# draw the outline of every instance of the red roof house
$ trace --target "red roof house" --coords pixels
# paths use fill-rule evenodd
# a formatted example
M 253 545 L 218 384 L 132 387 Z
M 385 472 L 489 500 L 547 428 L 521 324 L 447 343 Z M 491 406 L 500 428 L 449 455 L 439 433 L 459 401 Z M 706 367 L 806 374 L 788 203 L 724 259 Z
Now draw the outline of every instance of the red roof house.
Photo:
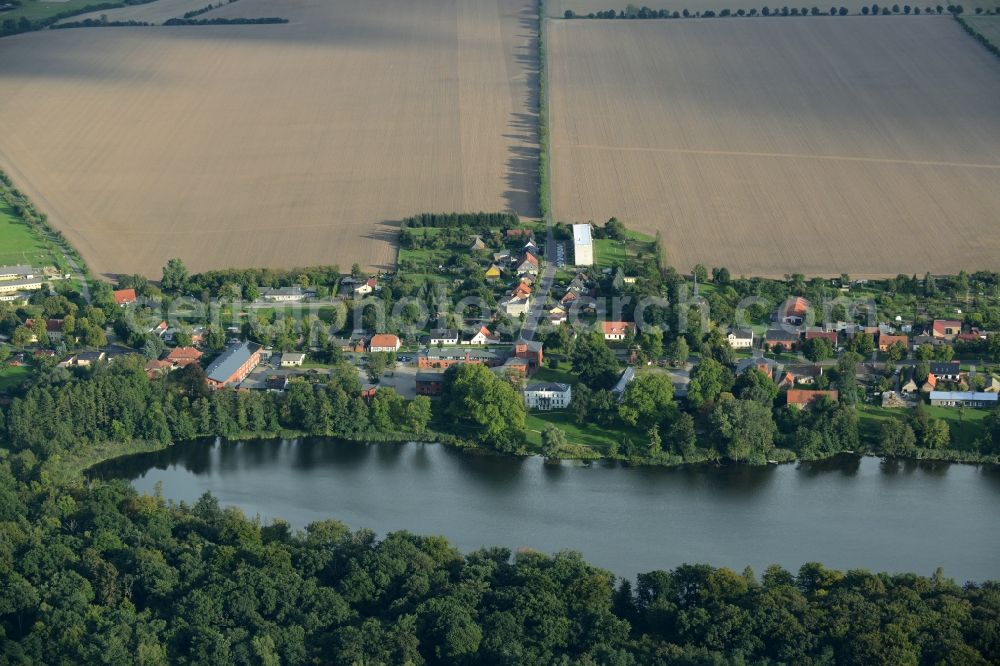
M 203 354 L 201 351 L 193 347 L 179 347 L 171 350 L 165 359 L 177 368 L 183 368 L 193 363 L 197 363 Z
M 113 291 L 114 300 L 116 304 L 123 307 L 123 306 L 137 302 L 137 296 L 134 289 L 122 289 Z
M 837 390 L 813 390 L 791 389 L 787 391 L 787 404 L 792 407 L 800 409 L 809 407 L 816 401 L 824 397 L 826 397 L 835 402 L 838 400 L 839 394 Z
M 401 341 L 395 334 L 378 334 L 373 335 L 369 343 L 369 352 L 397 352 L 401 346 Z
M 635 332 L 635 324 L 631 322 L 603 322 L 603 334 L 605 340 L 624 340 L 628 331 Z
M 932 325 L 932 336 L 936 338 L 951 340 L 961 333 L 962 326 L 960 321 L 954 320 L 943 320 L 935 319 Z

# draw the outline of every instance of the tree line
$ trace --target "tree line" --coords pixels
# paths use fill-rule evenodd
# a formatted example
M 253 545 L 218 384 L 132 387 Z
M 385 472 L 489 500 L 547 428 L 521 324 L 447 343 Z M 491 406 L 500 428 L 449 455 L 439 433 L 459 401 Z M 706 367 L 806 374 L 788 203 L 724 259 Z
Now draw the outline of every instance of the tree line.
M 289 19 L 278 17 L 242 18 L 229 18 L 216 17 L 207 19 L 187 18 L 172 18 L 164 21 L 162 25 L 167 26 L 194 26 L 217 25 L 244 25 L 267 24 L 282 24 L 289 23 Z
M 206 390 L 204 370 L 196 363 L 161 379 L 148 379 L 144 370 L 145 358 L 133 355 L 73 372 L 62 367 L 39 371 L 24 392 L 0 413 L 1 436 L 14 451 L 27 451 L 44 458 L 61 453 L 79 454 L 94 445 L 115 442 L 124 444 L 133 441 L 167 443 L 207 437 L 272 437 L 287 433 L 375 440 L 402 433 L 416 438 L 424 434 L 432 417 L 430 400 L 422 396 L 407 402 L 391 388 L 383 388 L 366 401 L 357 372 L 351 365 L 340 365 L 322 382 L 291 380 L 285 392 Z
M 755 8 L 734 10 L 724 9 L 718 11 L 710 10 L 699 10 L 693 11 L 686 9 L 680 11 L 663 9 L 656 10 L 645 6 L 639 7 L 630 4 L 625 10 L 611 9 L 579 14 L 572 10 L 565 10 L 564 19 L 653 19 L 751 17 L 847 16 L 850 12 L 845 6 L 831 6 L 827 9 L 822 9 L 817 6 L 800 8 L 784 6 L 779 8 L 762 7 L 759 11 Z M 870 7 L 862 7 L 860 11 L 862 15 L 925 14 L 942 14 L 946 11 L 951 14 L 957 16 L 965 12 L 961 4 L 928 6 L 923 10 L 918 6 L 893 4 L 891 7 L 874 4 Z M 981 7 L 976 13 L 982 13 Z
M 423 213 L 405 218 L 401 222 L 401 228 L 439 227 L 470 227 L 478 229 L 488 229 L 497 228 L 504 230 L 519 227 L 520 219 L 516 213 L 499 212 L 453 213 Z

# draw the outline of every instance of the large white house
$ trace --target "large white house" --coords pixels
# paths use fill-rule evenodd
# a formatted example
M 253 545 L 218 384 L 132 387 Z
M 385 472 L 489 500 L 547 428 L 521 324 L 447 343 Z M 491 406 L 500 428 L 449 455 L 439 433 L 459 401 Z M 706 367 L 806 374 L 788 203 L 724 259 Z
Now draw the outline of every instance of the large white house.
M 433 345 L 459 345 L 460 333 L 457 329 L 432 329 L 430 333 L 428 344 Z
M 750 349 L 753 345 L 753 331 L 750 329 L 730 329 L 727 335 L 727 340 L 730 346 L 734 349 Z
M 572 395 L 571 385 L 562 383 L 537 383 L 526 386 L 523 392 L 526 406 L 530 409 L 548 410 L 565 408 L 569 406 Z
M 574 264 L 580 266 L 589 266 L 594 264 L 593 243 L 591 235 L 591 229 L 589 224 L 573 224 L 573 231 L 574 255 Z

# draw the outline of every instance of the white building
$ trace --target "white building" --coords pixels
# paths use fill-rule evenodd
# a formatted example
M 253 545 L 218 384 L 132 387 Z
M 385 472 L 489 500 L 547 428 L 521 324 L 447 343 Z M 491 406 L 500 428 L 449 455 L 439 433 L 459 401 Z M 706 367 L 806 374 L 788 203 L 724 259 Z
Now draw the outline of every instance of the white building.
M 593 245 L 590 226 L 589 224 L 573 224 L 573 231 L 574 253 L 574 264 L 580 266 L 589 266 L 594 264 Z
M 954 407 L 987 408 L 995 407 L 998 403 L 998 394 L 989 392 L 964 392 L 932 391 L 930 394 L 930 403 L 935 406 Z
M 753 345 L 753 331 L 750 329 L 743 330 L 737 329 L 731 329 L 727 335 L 727 340 L 730 346 L 734 349 L 750 349 Z
M 530 296 L 513 296 L 501 303 L 505 313 L 509 316 L 514 317 L 518 316 L 522 314 L 527 315 L 530 310 L 531 301 Z
M 292 353 L 286 352 L 281 354 L 281 359 L 280 363 L 281 367 L 300 367 L 303 365 L 306 355 L 303 353 Z
M 262 300 L 273 302 L 299 302 L 310 298 L 314 298 L 316 294 L 315 290 L 306 289 L 296 286 L 290 287 L 266 288 L 260 289 L 260 296 Z
M 487 327 L 484 326 L 467 340 L 463 340 L 461 344 L 478 345 L 486 345 L 499 343 L 500 339 L 499 336 L 492 334 Z
M 571 401 L 572 393 L 570 385 L 561 383 L 538 383 L 527 386 L 523 392 L 526 406 L 530 409 L 546 410 L 567 408 Z
M 434 329 L 430 331 L 429 342 L 430 345 L 455 345 L 459 344 L 460 332 L 455 329 Z

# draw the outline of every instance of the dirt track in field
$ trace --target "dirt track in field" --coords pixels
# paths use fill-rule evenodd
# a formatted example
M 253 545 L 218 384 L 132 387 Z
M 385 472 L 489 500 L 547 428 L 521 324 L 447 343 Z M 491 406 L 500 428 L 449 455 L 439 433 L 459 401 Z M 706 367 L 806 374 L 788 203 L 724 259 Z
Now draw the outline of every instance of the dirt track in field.
M 426 210 L 510 210 L 536 216 L 535 4 L 527 0 L 432 0 L 416 6 L 404 0 L 242 0 L 212 12 L 212 16 L 286 16 L 288 25 L 72 29 L 31 33 L 0 40 L 0 163 L 100 273 L 142 273 L 156 277 L 168 257 L 182 257 L 192 270 L 231 266 L 283 266 L 333 263 L 388 267 L 395 263 L 395 226 L 402 217 Z
M 662 233 L 669 261 L 683 271 L 698 263 L 727 267 L 736 274 L 783 275 L 788 273 L 882 275 L 1000 268 L 1000 64 L 949 19 L 917 17 L 880 21 L 846 17 L 834 19 L 651 21 L 552 21 L 550 25 L 553 209 L 562 220 L 601 220 L 614 215 L 640 230 Z

